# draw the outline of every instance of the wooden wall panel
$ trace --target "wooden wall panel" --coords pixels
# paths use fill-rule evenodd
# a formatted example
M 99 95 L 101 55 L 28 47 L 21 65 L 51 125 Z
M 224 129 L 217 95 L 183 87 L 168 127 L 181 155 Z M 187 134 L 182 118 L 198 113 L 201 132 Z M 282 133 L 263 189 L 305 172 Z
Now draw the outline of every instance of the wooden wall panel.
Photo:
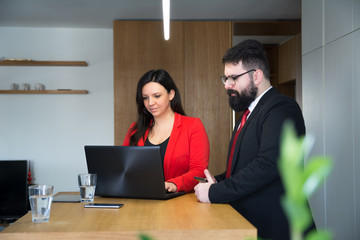
M 226 161 L 231 133 L 232 119 L 231 110 L 228 103 L 228 98 L 224 86 L 218 77 L 223 74 L 224 69 L 221 61 L 224 54 L 225 50 L 231 47 L 232 39 L 231 22 L 195 21 L 184 22 L 185 42 L 185 110 L 187 115 L 201 118 L 205 126 L 210 142 L 210 161 L 209 168 L 212 173 L 217 174 L 223 172 L 226 166 Z
M 161 21 L 114 21 L 114 100 L 115 132 L 115 145 L 122 145 L 126 133 L 131 123 L 136 121 L 137 117 L 136 102 L 135 102 L 137 82 L 143 74 L 149 70 L 162 68 L 168 71 L 178 86 L 182 99 L 184 99 L 184 65 L 183 22 L 171 22 L 171 33 L 170 40 L 165 41 L 163 37 L 163 26 Z
M 278 71 L 279 76 L 278 77 L 278 82 L 279 84 L 286 83 L 291 81 L 296 80 L 296 49 L 297 51 L 296 43 L 296 39 L 295 37 L 280 45 L 278 49 L 279 70 Z
M 115 129 L 115 145 L 121 145 L 127 130 L 131 123 L 136 120 L 137 114 L 135 100 L 136 85 L 140 77 L 148 70 L 160 68 L 166 69 L 172 76 L 180 91 L 185 111 L 187 115 L 201 118 L 208 133 L 210 144 L 210 164 L 209 169 L 215 174 L 225 171 L 227 154 L 231 133 L 232 119 L 231 110 L 228 104 L 228 98 L 224 87 L 218 77 L 223 74 L 223 68 L 221 60 L 225 50 L 231 47 L 232 39 L 231 22 L 197 21 L 171 21 L 170 41 L 163 41 L 162 21 L 114 21 L 114 73 Z

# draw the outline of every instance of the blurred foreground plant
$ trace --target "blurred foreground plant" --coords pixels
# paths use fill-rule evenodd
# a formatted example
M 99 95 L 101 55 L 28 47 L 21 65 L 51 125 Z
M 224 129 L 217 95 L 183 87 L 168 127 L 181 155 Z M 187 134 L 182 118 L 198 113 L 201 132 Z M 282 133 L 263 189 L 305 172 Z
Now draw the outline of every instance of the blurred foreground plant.
M 291 240 L 300 240 L 304 239 L 309 240 L 327 240 L 332 239 L 331 232 L 315 230 L 311 232 L 304 237 L 303 235 L 304 231 L 310 227 L 312 223 L 312 215 L 308 203 L 308 199 L 323 182 L 330 172 L 332 167 L 332 162 L 327 157 L 319 156 L 309 159 L 308 163 L 304 166 L 305 153 L 308 153 L 312 146 L 314 141 L 309 141 L 309 138 L 302 137 L 298 137 L 292 123 L 290 122 L 285 122 L 282 133 L 280 153 L 279 169 L 285 188 L 285 194 L 282 199 L 282 205 L 289 221 L 290 227 Z
M 138 236 L 140 240 L 153 240 L 153 238 L 148 235 L 144 233 L 140 233 Z

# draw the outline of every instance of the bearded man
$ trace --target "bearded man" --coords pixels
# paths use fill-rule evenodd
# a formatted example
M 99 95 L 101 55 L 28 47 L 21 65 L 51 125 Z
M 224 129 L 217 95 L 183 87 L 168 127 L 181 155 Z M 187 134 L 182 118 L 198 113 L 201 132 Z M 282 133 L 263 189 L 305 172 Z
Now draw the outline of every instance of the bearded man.
M 277 164 L 280 150 L 280 139 L 283 124 L 285 120 L 291 120 L 294 124 L 298 135 L 305 135 L 305 125 L 301 110 L 296 101 L 279 93 L 270 83 L 270 73 L 269 66 L 264 48 L 257 40 L 246 40 L 227 50 L 222 60 L 224 65 L 224 76 L 220 77 L 229 96 L 230 107 L 237 112 L 244 112 L 240 120 L 236 123 L 229 146 L 228 159 L 228 165 L 225 172 L 215 177 L 207 170 L 204 171 L 207 178 L 207 183 L 200 183 L 194 188 L 198 201 L 206 203 L 228 203 L 257 228 L 259 237 L 263 239 L 276 239 L 285 240 L 290 239 L 288 222 L 280 202 L 281 197 L 284 193 L 284 188 L 280 176 Z

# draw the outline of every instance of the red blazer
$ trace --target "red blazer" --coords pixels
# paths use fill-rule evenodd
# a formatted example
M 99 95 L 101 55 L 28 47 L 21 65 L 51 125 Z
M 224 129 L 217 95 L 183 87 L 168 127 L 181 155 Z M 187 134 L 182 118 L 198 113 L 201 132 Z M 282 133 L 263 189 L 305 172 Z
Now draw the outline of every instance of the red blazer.
M 164 171 L 165 181 L 174 183 L 177 187 L 177 191 L 191 191 L 198 182 L 192 177 L 197 176 L 204 177 L 204 169 L 208 168 L 209 156 L 209 141 L 204 127 L 200 119 L 186 116 L 175 113 L 175 118 L 173 127 L 164 158 Z M 132 134 L 134 133 L 131 129 L 137 123 L 133 123 L 130 127 L 123 143 L 124 146 L 129 146 L 129 141 Z M 138 143 L 138 146 L 144 146 L 144 140 L 141 138 Z M 145 140 L 147 137 L 149 129 L 145 134 Z

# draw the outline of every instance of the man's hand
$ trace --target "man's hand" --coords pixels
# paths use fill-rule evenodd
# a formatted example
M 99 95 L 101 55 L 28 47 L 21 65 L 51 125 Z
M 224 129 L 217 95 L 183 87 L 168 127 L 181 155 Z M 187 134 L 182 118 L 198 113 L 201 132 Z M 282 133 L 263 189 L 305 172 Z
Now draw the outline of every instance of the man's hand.
M 206 170 L 205 168 L 204 173 L 209 183 L 215 183 L 217 182 L 215 178 L 210 172 L 207 168 Z
M 205 183 L 201 183 L 197 184 L 194 188 L 195 192 L 195 194 L 199 202 L 206 203 L 211 203 L 209 199 L 209 189 L 212 184 L 216 183 L 216 181 L 213 175 L 212 176 L 208 169 L 203 170 L 207 180 L 207 182 Z

